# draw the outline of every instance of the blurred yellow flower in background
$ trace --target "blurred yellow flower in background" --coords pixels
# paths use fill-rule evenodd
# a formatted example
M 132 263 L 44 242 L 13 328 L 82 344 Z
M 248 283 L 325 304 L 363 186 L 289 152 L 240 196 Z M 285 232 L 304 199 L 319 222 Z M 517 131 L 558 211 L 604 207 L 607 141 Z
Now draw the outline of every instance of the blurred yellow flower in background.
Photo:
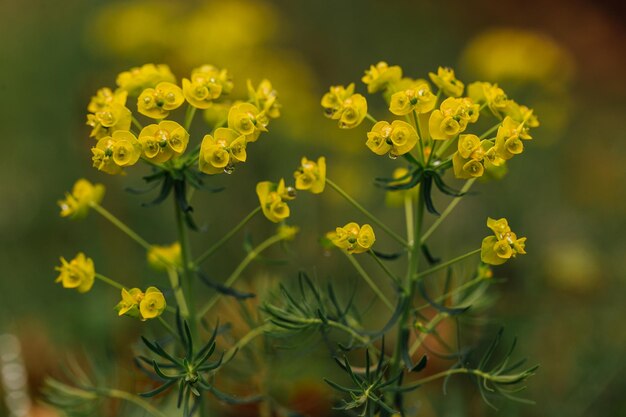
M 95 278 L 95 270 L 93 261 L 91 258 L 87 258 L 84 253 L 80 252 L 69 262 L 62 257 L 60 258 L 61 262 L 61 266 L 55 268 L 55 270 L 61 272 L 55 282 L 61 283 L 64 288 L 75 289 L 79 292 L 82 293 L 88 292 L 93 286 Z

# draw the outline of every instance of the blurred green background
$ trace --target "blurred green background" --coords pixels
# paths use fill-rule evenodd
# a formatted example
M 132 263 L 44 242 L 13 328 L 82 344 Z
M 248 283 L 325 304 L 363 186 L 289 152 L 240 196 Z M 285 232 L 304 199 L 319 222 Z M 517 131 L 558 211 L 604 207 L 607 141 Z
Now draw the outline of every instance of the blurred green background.
M 104 205 L 154 243 L 169 243 L 175 239 L 170 207 L 141 208 L 149 196 L 134 196 L 123 191 L 126 185 L 141 185 L 141 171 L 125 177 L 110 177 L 91 168 L 86 109 L 90 97 L 100 86 L 114 87 L 116 73 L 147 62 L 168 63 L 179 79 L 201 63 L 229 68 L 240 91 L 249 77 L 255 82 L 268 77 L 279 92 L 283 115 L 270 126 L 270 133 L 249 149 L 250 160 L 233 175 L 214 180 L 228 189 L 217 195 L 196 195 L 196 220 L 208 226 L 210 233 L 192 237 L 198 249 L 213 241 L 255 206 L 254 183 L 263 179 L 290 178 L 301 156 L 328 156 L 329 176 L 399 229 L 403 213 L 384 207 L 384 193 L 359 178 L 388 175 L 394 162 L 376 157 L 364 147 L 366 126 L 343 132 L 323 116 L 318 100 L 330 85 L 357 83 L 357 90 L 366 91 L 360 80 L 364 70 L 381 59 L 402 66 L 407 76 L 424 77 L 440 65 L 454 67 L 461 81 L 496 81 L 517 101 L 534 108 L 542 124 L 520 158 L 514 159 L 505 180 L 478 184 L 476 196 L 463 202 L 432 242 L 432 250 L 445 258 L 474 248 L 485 234 L 485 217 L 508 217 L 517 233 L 528 237 L 528 255 L 495 272 L 509 280 L 494 290 L 500 297 L 490 312 L 490 329 L 506 323 L 508 335 L 518 334 L 520 351 L 542 367 L 530 382 L 527 396 L 538 403 L 534 406 L 501 403 L 503 416 L 626 416 L 625 312 L 626 248 L 626 130 L 622 126 L 626 109 L 624 6 L 620 2 L 574 1 L 399 1 L 161 1 L 84 1 L 6 0 L 0 3 L 0 90 L 2 101 L 0 188 L 3 201 L 0 205 L 0 333 L 11 332 L 21 339 L 32 393 L 68 352 L 85 351 L 127 355 L 125 343 L 135 338 L 142 325 L 115 317 L 111 309 L 119 295 L 101 286 L 82 296 L 53 285 L 59 255 L 69 258 L 81 249 L 95 259 L 96 268 L 133 286 L 152 279 L 141 250 L 95 214 L 78 223 L 60 219 L 56 202 L 79 176 L 108 185 Z M 326 254 L 316 241 L 324 232 L 353 219 L 364 220 L 328 191 L 319 197 L 304 193 L 292 204 L 293 220 L 302 229 L 287 266 L 256 265 L 249 271 L 255 290 L 266 281 L 292 279 L 301 266 L 322 276 L 355 283 L 355 274 L 345 272 L 345 260 Z M 425 400 L 423 415 L 453 416 L 490 414 L 471 387 L 443 397 L 437 385 Z M 216 278 L 229 273 L 243 255 L 240 236 L 208 268 Z M 257 243 L 272 230 L 260 217 L 247 230 Z M 301 384 L 319 383 L 320 368 Z M 383 115 L 384 106 L 373 103 L 371 113 Z M 392 245 L 381 235 L 381 250 Z M 306 364 L 301 364 L 297 375 L 307 375 Z M 267 256 L 285 257 L 278 248 Z

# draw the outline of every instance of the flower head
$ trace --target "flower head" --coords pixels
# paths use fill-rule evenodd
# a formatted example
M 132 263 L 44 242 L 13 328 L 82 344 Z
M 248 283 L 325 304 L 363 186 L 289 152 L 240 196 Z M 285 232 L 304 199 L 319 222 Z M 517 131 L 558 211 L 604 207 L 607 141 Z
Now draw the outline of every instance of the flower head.
M 131 96 L 138 96 L 141 92 L 147 88 L 153 88 L 159 83 L 164 82 L 175 83 L 176 80 L 169 67 L 163 64 L 156 65 L 152 64 L 146 64 L 140 67 L 135 67 L 123 72 L 118 75 L 116 82 L 119 88 L 127 92 Z
M 93 260 L 85 256 L 84 253 L 80 252 L 69 262 L 62 257 L 60 259 L 62 265 L 54 269 L 61 272 L 55 282 L 62 284 L 64 288 L 75 288 L 78 292 L 83 293 L 88 292 L 93 286 L 95 278 L 95 270 Z
M 119 130 L 129 130 L 131 123 L 132 116 L 130 110 L 121 103 L 116 101 L 112 101 L 108 103 L 100 105 L 90 105 L 90 108 L 98 108 L 95 112 L 87 115 L 87 125 L 93 127 L 89 135 L 97 140 L 107 136 L 111 136 L 115 132 Z
M 166 307 L 166 301 L 161 291 L 155 287 L 147 287 L 145 293 L 138 288 L 133 288 L 129 290 L 125 289 L 121 289 L 121 296 L 122 300 L 115 307 L 119 316 L 126 315 L 132 317 L 137 317 L 144 321 L 148 319 L 152 319 L 160 316 Z
M 199 170 L 207 174 L 231 173 L 234 169 L 235 164 L 245 162 L 247 158 L 246 147 L 246 137 L 233 129 L 227 128 L 217 128 L 213 136 L 209 135 L 205 135 L 202 141 L 199 156 Z
M 464 131 L 467 127 L 468 123 L 474 123 L 478 120 L 479 114 L 479 106 L 468 98 L 457 98 L 449 97 L 441 103 L 440 109 L 433 111 L 429 119 L 429 131 L 433 139 L 438 140 L 444 140 L 451 139 Z
M 493 231 L 494 235 L 483 238 L 481 249 L 481 258 L 482 262 L 492 265 L 499 265 L 505 263 L 509 258 L 514 258 L 519 254 L 526 254 L 525 247 L 526 238 L 517 238 L 516 234 L 512 232 L 505 218 L 496 220 L 488 217 L 487 226 Z
M 497 84 L 493 84 L 486 82 L 475 82 L 467 86 L 469 87 L 467 91 L 469 97 L 476 103 L 481 104 L 486 104 L 487 106 L 496 117 L 501 117 L 501 114 L 510 106 L 510 101 L 505 93 Z
M 324 109 L 326 116 L 334 120 L 338 120 L 339 126 L 341 128 L 347 129 L 356 127 L 363 121 L 367 114 L 367 101 L 364 96 L 358 94 L 354 94 L 354 85 L 352 82 L 348 87 L 338 86 L 334 86 L 330 87 L 330 91 L 322 97 L 321 104 Z
M 431 81 L 442 91 L 449 97 L 460 97 L 463 93 L 464 88 L 464 84 L 455 77 L 454 69 L 449 68 L 439 67 L 436 74 L 431 72 L 429 74 Z
M 318 158 L 317 162 L 309 160 L 305 157 L 303 157 L 299 168 L 294 172 L 295 184 L 296 189 L 301 190 L 307 190 L 315 194 L 323 192 L 326 182 L 326 164 L 325 157 Z
M 169 268 L 182 266 L 181 247 L 179 241 L 167 246 L 156 245 L 152 245 L 150 250 L 148 251 L 147 256 L 148 263 L 154 270 L 163 271 Z
M 93 166 L 99 170 L 113 175 L 121 173 L 123 167 L 134 165 L 141 156 L 142 148 L 136 137 L 130 131 L 115 131 L 112 136 L 107 136 L 99 140 L 95 147 L 91 148 L 93 156 L 92 158 Z
M 238 132 L 245 137 L 246 142 L 253 142 L 257 140 L 261 132 L 267 132 L 267 126 L 269 123 L 268 117 L 264 111 L 260 111 L 257 107 L 249 103 L 238 103 L 231 107 L 228 114 L 228 127 Z
M 255 89 L 250 79 L 247 82 L 248 93 L 251 101 L 258 107 L 262 109 L 269 118 L 278 118 L 280 115 L 280 108 L 282 107 L 277 100 L 277 93 L 269 80 L 263 79 L 259 84 L 257 88 Z
M 161 82 L 153 88 L 147 88 L 142 91 L 137 100 L 137 108 L 138 112 L 148 117 L 159 120 L 167 117 L 170 111 L 175 110 L 183 104 L 184 98 L 181 88 L 175 84 L 168 82 Z
M 100 184 L 93 184 L 87 180 L 80 178 L 74 185 L 71 193 L 66 193 L 64 200 L 59 200 L 58 203 L 61 209 L 60 217 L 68 217 L 72 219 L 79 219 L 84 218 L 87 214 L 91 205 L 100 203 L 104 195 L 105 189 L 104 185 Z
M 104 87 L 98 90 L 95 96 L 92 97 L 90 102 L 87 107 L 88 111 L 92 113 L 96 113 L 103 110 L 112 103 L 116 103 L 125 106 L 128 94 L 128 92 L 124 90 L 119 89 L 114 92 L 109 88 Z
M 336 246 L 352 254 L 366 252 L 371 248 L 375 241 L 375 235 L 372 228 L 368 223 L 361 226 L 354 222 L 351 222 L 342 227 L 337 227 L 336 230 L 327 234 L 328 239 Z
M 331 86 L 329 91 L 322 97 L 321 104 L 324 109 L 325 116 L 334 119 L 338 119 L 341 115 L 341 111 L 343 108 L 345 100 L 353 95 L 355 87 L 354 83 L 352 83 L 346 87 L 342 86 Z
M 281 179 L 278 184 L 273 183 L 268 181 L 264 181 L 257 184 L 256 191 L 263 213 L 267 219 L 275 223 L 277 223 L 289 217 L 290 213 L 290 209 L 286 202 L 295 198 L 295 189 L 291 187 L 286 187 L 285 184 L 284 179 Z
M 141 145 L 143 156 L 150 161 L 157 163 L 162 163 L 167 161 L 174 157 L 178 157 L 184 153 L 188 144 L 189 138 L 189 133 L 179 124 L 173 121 L 164 120 L 156 124 L 152 124 L 143 128 L 139 135 L 138 141 Z
M 386 89 L 388 85 L 399 81 L 402 77 L 402 69 L 398 66 L 389 66 L 385 61 L 380 61 L 375 65 L 371 65 L 369 69 L 365 71 L 365 75 L 362 77 L 362 81 L 367 85 L 368 93 L 374 93 Z
M 388 154 L 392 157 L 396 157 L 407 153 L 416 145 L 419 139 L 418 135 L 413 126 L 403 121 L 396 120 L 391 123 L 384 121 L 377 122 L 367 134 L 368 138 L 366 144 L 368 148 L 378 155 L 383 155 Z
M 391 96 L 389 108 L 390 112 L 396 115 L 403 116 L 415 111 L 420 114 L 429 112 L 435 107 L 437 100 L 437 96 L 432 93 L 428 82 L 422 80 L 418 80 L 409 88 L 396 92 Z
M 233 83 L 231 77 L 226 69 L 219 69 L 211 65 L 204 65 L 193 70 L 191 74 L 191 79 L 183 79 L 183 93 L 186 100 L 195 107 L 203 109 L 210 107 L 213 101 L 217 99 L 223 94 L 227 94 L 231 92 L 233 88 Z
M 480 177 L 484 174 L 486 168 L 503 165 L 504 161 L 497 153 L 492 140 L 480 140 L 480 138 L 472 134 L 459 135 L 458 149 L 453 156 L 452 160 L 454 173 L 457 178 L 462 179 L 466 179 Z

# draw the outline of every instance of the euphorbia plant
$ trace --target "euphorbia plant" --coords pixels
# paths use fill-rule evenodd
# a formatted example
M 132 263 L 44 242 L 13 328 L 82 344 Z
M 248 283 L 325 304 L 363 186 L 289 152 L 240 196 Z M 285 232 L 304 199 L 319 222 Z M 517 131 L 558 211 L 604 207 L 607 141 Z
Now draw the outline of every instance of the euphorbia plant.
M 234 87 L 228 71 L 205 65 L 196 69 L 179 85 L 167 66 L 147 65 L 119 74 L 116 91 L 103 87 L 89 104 L 88 124 L 92 127 L 94 168 L 112 176 L 142 162 L 151 170 L 144 178 L 148 183 L 161 186 L 153 205 L 172 198 L 179 239 L 167 246 L 151 244 L 102 206 L 104 188 L 81 178 L 60 204 L 63 217 L 81 218 L 94 209 L 145 249 L 149 265 L 168 276 L 169 292 L 150 281 L 143 291 L 103 275 L 82 252 L 69 262 L 62 258 L 58 280 L 65 287 L 87 293 L 96 279 L 116 288 L 122 298 L 116 307 L 118 315 L 160 322 L 167 337 L 161 340 L 143 339 L 144 348 L 137 356 L 138 367 L 160 383 L 147 392 L 136 394 L 78 380 L 71 384 L 48 380 L 47 400 L 69 412 L 80 411 L 101 396 L 129 400 L 154 416 L 168 415 L 149 401 L 175 405 L 184 416 L 207 415 L 207 398 L 230 403 L 258 402 L 263 415 L 288 415 L 287 407 L 266 391 L 243 399 L 218 389 L 220 374 L 229 372 L 228 363 L 256 337 L 264 336 L 271 345 L 274 336 L 283 337 L 318 329 L 331 342 L 329 351 L 347 377 L 345 382 L 325 379 L 343 397 L 337 408 L 365 415 L 420 414 L 411 393 L 429 382 L 463 373 L 474 377 L 486 402 L 496 395 L 524 401 L 514 395 L 537 367 L 521 368 L 523 362 L 510 363 L 512 349 L 494 364 L 500 331 L 479 361 L 458 335 L 454 349 L 438 329 L 443 322 L 453 322 L 460 336 L 460 318 L 484 308 L 488 288 L 494 281 L 490 265 L 499 265 L 525 252 L 525 238 L 518 238 L 504 218 L 486 220 L 493 234 L 476 243 L 476 249 L 447 260 L 435 259 L 426 243 L 480 177 L 500 177 L 508 161 L 523 151 L 530 129 L 539 125 L 532 110 L 513 101 L 496 85 L 481 81 L 465 86 L 447 67 L 429 74 L 430 81 L 403 77 L 403 69 L 381 62 L 368 68 L 362 79 L 371 95 L 379 92 L 391 114 L 379 121 L 369 111 L 366 97 L 355 92 L 355 85 L 333 86 L 321 101 L 326 116 L 338 122 L 340 129 L 352 129 L 364 123 L 372 124 L 363 142 L 375 155 L 387 155 L 400 165 L 389 178 L 373 178 L 375 184 L 387 193 L 389 202 L 403 206 L 407 233 L 397 232 L 356 200 L 332 178 L 332 161 L 303 157 L 293 176 L 293 187 L 285 180 L 257 182 L 255 190 L 260 203 L 225 236 L 206 236 L 207 248 L 195 258 L 189 242 L 189 231 L 198 231 L 189 200 L 193 190 L 207 189 L 207 177 L 232 172 L 248 159 L 248 146 L 267 132 L 270 120 L 281 115 L 276 92 L 266 79 L 256 87 L 248 81 L 248 97 L 238 101 L 229 97 Z M 243 310 L 251 330 L 226 352 L 216 352 L 217 339 L 227 330 L 217 324 L 207 332 L 202 326 L 219 300 L 240 302 L 256 295 L 234 288 L 246 267 L 268 247 L 293 238 L 299 229 L 286 225 L 297 190 L 321 194 L 330 189 L 338 193 L 372 224 L 360 224 L 349 219 L 325 219 L 329 227 L 341 223 L 322 238 L 323 244 L 339 249 L 388 311 L 383 328 L 373 329 L 363 318 L 354 297 L 340 298 L 331 282 L 324 286 L 301 271 L 297 288 L 282 282 L 270 297 L 261 300 L 255 321 Z M 222 281 L 208 279 L 202 265 L 259 213 L 279 226 L 276 233 L 249 251 L 232 273 Z M 222 114 L 201 139 L 188 134 L 198 109 Z M 436 337 L 448 351 L 421 355 L 428 336 Z M 386 233 L 397 247 L 391 253 L 377 249 L 376 234 Z M 451 361 L 449 369 L 431 372 L 429 354 Z M 481 255 L 472 272 L 455 270 L 456 263 Z M 453 198 L 441 213 L 432 198 L 437 191 Z M 208 299 L 193 289 L 201 281 L 216 292 Z M 358 259 L 362 256 L 372 257 L 378 269 L 369 272 Z M 173 115 L 180 106 L 187 106 L 183 121 L 175 121 Z M 450 182 L 448 172 L 465 182 L 458 191 Z M 493 120 L 482 132 L 470 133 L 486 119 Z M 126 105 L 136 97 L 136 113 Z M 432 282 L 437 279 L 446 281 L 442 290 Z M 392 290 L 380 288 L 381 275 Z

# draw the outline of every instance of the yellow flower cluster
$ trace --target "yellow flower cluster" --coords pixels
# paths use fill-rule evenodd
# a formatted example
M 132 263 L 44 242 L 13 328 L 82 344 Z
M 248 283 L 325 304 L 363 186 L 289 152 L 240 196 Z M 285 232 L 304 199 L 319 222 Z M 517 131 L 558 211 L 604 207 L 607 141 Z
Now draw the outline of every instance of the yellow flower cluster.
M 401 80 L 402 78 L 402 69 L 398 66 L 389 66 L 385 61 L 380 61 L 375 65 L 371 65 L 369 69 L 365 71 L 365 74 L 362 78 L 362 82 L 367 85 L 367 89 L 370 94 L 386 90 L 388 86 Z
M 149 265 L 154 269 L 158 271 L 163 271 L 173 267 L 176 268 L 182 266 L 182 260 L 181 247 L 179 241 L 167 246 L 153 245 L 147 254 L 147 260 Z
M 286 201 L 294 200 L 296 193 L 295 187 L 286 187 L 284 179 L 281 179 L 278 184 L 268 181 L 264 181 L 257 184 L 256 191 L 263 213 L 267 219 L 275 223 L 277 223 L 289 217 L 290 213 L 290 209 Z
M 325 110 L 325 115 L 334 120 L 338 120 L 339 127 L 345 129 L 353 128 L 357 126 L 363 121 L 367 114 L 367 102 L 364 96 L 354 93 L 355 87 L 354 82 L 347 87 L 341 86 L 332 86 L 329 92 L 324 95 L 321 101 L 321 105 Z
M 204 65 L 192 70 L 190 78 L 184 78 L 180 87 L 168 66 L 147 64 L 121 73 L 117 78 L 118 89 L 114 91 L 108 88 L 101 88 L 88 105 L 88 125 L 92 126 L 91 136 L 99 140 L 92 150 L 92 160 L 94 168 L 109 174 L 122 174 L 124 168 L 134 165 L 141 159 L 153 164 L 167 164 L 171 159 L 175 169 L 187 164 L 190 159 L 197 156 L 200 171 L 207 174 L 228 173 L 233 171 L 235 164 L 246 161 L 246 143 L 256 141 L 262 132 L 267 132 L 269 118 L 280 117 L 280 104 L 270 81 L 264 79 L 256 88 L 248 80 L 248 102 L 237 101 L 233 102 L 225 101 L 225 97 L 232 91 L 234 86 L 229 71 L 210 65 Z M 190 139 L 188 129 L 195 110 L 199 108 L 208 111 L 217 107 L 225 109 L 225 120 L 215 121 L 215 125 L 228 124 L 227 128 L 218 128 L 213 133 L 205 135 L 201 143 L 190 156 L 175 163 L 186 152 Z M 155 122 L 143 127 L 126 106 L 127 96 L 137 97 L 136 112 Z M 188 108 L 184 126 L 168 118 L 186 102 Z M 141 130 L 131 131 L 131 124 Z
M 294 172 L 295 186 L 297 190 L 307 190 L 314 194 L 322 193 L 326 184 L 326 162 L 325 157 L 318 158 L 317 162 L 309 160 L 305 157 L 303 157 L 299 168 Z
M 93 286 L 95 278 L 95 270 L 93 261 L 91 258 L 87 258 L 84 253 L 80 252 L 69 262 L 62 257 L 60 259 L 62 265 L 54 269 L 60 273 L 55 282 L 61 283 L 64 288 L 75 289 L 79 292 L 82 293 L 88 292 Z
M 351 254 L 356 254 L 366 252 L 371 248 L 375 241 L 375 235 L 373 229 L 368 223 L 361 226 L 354 222 L 351 222 L 342 227 L 337 227 L 335 231 L 328 232 L 327 237 L 334 245 L 346 251 Z
M 429 119 L 429 131 L 433 140 L 448 140 L 465 131 L 467 127 L 468 123 L 474 123 L 478 120 L 479 114 L 479 105 L 474 103 L 470 98 L 457 98 L 449 97 L 441 103 L 440 109 L 433 111 Z
M 482 242 L 481 249 L 481 259 L 484 263 L 492 265 L 499 265 L 505 263 L 508 259 L 516 257 L 519 254 L 526 254 L 525 249 L 525 244 L 526 238 L 517 238 L 516 234 L 512 232 L 506 219 L 502 218 L 497 220 L 488 217 L 487 226 L 493 231 L 494 236 L 485 237 Z
M 100 184 L 93 184 L 84 178 L 77 180 L 72 189 L 71 193 L 66 193 L 64 200 L 59 200 L 58 203 L 61 209 L 60 213 L 61 217 L 68 217 L 71 219 L 80 219 L 85 217 L 88 213 L 90 207 L 94 204 L 98 204 L 102 201 L 105 191 L 104 185 Z
M 160 316 L 166 307 L 166 303 L 165 298 L 159 289 L 151 286 L 147 288 L 145 293 L 138 288 L 133 288 L 129 290 L 125 289 L 121 289 L 121 301 L 117 304 L 115 308 L 119 316 L 126 315 L 132 317 L 138 317 L 143 321 Z
M 383 155 L 388 154 L 392 158 L 405 154 L 415 147 L 419 138 L 415 128 L 408 123 L 398 120 L 394 120 L 391 124 L 386 121 L 381 121 L 376 123 L 367 135 L 367 139 L 366 146 L 373 152 L 378 155 Z

